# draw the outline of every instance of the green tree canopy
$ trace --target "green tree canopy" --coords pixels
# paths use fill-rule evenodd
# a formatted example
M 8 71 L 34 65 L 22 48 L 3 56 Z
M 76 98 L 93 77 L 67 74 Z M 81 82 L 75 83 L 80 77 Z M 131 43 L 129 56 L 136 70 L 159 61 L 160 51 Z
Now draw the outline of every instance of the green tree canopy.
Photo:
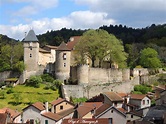
M 18 65 L 19 61 L 23 60 L 23 47 L 22 43 L 18 42 L 14 43 L 8 44 L 1 46 L 0 61 L 0 71 L 10 70 L 14 69 L 14 67 Z
M 155 68 L 162 67 L 162 65 L 160 59 L 159 60 L 157 51 L 151 48 L 146 48 L 142 50 L 140 55 L 140 59 L 139 62 L 142 67 L 149 68 Z
M 127 56 L 125 52 L 124 53 L 124 48 L 121 40 L 118 40 L 114 35 L 110 34 L 108 34 L 108 32 L 104 30 L 99 29 L 97 30 L 90 30 L 86 31 L 80 39 L 79 43 L 76 46 L 75 51 L 76 49 L 78 56 L 79 54 L 79 60 L 77 55 L 78 64 L 82 63 L 80 64 L 86 63 L 87 58 L 89 58 L 92 62 L 92 67 L 94 67 L 94 63 L 98 58 L 99 62 L 99 67 L 101 66 L 101 62 L 105 60 L 109 61 L 110 62 L 115 62 L 120 65 L 120 67 L 126 66 L 126 58 Z

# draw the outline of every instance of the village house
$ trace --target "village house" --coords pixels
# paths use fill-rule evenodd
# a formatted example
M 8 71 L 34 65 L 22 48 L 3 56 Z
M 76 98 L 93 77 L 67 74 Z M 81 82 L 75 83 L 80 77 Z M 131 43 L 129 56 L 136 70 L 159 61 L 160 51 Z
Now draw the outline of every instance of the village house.
M 122 108 L 123 102 L 124 101 L 120 95 L 117 94 L 119 93 L 111 92 L 103 92 L 105 93 L 101 93 L 104 97 L 104 102 L 105 104 L 109 104 L 117 108 Z
M 76 109 L 75 109 L 74 113 L 73 118 L 87 118 L 85 119 L 89 118 L 93 118 L 94 115 L 96 110 L 97 109 L 104 104 L 101 102 L 83 102 L 85 103 L 80 103 Z
M 156 104 L 157 105 L 159 105 L 166 104 L 166 85 L 164 86 L 159 90 L 156 90 L 156 95 L 157 93 Z M 157 91 L 161 91 L 159 92 L 157 92 Z
M 108 104 L 104 104 L 96 110 L 94 116 L 94 118 L 108 118 L 109 120 L 109 124 L 126 124 L 126 115 L 122 112 L 120 111 L 115 107 Z
M 5 107 L 5 108 L 0 109 L 0 114 L 6 114 L 7 116 L 7 120 L 8 122 L 17 123 L 21 123 L 22 121 L 21 116 L 21 112 L 16 111 L 18 110 L 13 110 L 9 108 Z
M 74 108 L 75 105 L 72 103 L 66 100 L 67 99 L 58 98 L 58 99 L 51 102 L 51 112 L 54 113 L 58 113 L 71 108 Z

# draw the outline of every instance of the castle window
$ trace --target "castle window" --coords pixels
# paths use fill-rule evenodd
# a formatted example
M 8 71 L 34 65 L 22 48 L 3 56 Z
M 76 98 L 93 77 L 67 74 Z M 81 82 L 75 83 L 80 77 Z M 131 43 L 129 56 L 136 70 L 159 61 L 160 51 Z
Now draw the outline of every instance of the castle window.
M 30 54 L 30 57 L 32 57 L 32 54 Z
M 64 63 L 64 67 L 66 67 L 66 63 Z
M 64 54 L 63 52 L 63 60 L 66 60 L 66 56 L 67 57 L 65 52 Z
M 32 50 L 32 46 L 30 46 L 30 50 Z

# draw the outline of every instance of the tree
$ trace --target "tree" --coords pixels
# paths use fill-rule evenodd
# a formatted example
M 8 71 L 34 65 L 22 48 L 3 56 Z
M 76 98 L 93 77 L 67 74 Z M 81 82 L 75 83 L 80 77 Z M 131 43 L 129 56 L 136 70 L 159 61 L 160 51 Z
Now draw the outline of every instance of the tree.
M 95 60 L 99 59 L 99 67 L 101 67 L 101 63 L 107 58 L 107 61 L 114 62 L 115 62 L 122 65 L 122 63 L 125 63 L 126 58 L 126 54 L 124 51 L 123 44 L 122 46 L 122 41 L 118 40 L 114 35 L 110 34 L 108 34 L 108 32 L 104 30 L 99 29 L 97 30 L 90 30 L 86 31 L 80 39 L 80 40 L 77 44 L 75 48 L 76 51 L 78 56 L 77 56 L 76 60 L 77 59 L 79 64 L 83 64 L 86 63 L 86 60 L 89 59 L 92 61 L 92 67 L 96 66 L 95 65 Z
M 38 88 L 40 85 L 41 82 L 42 84 L 42 78 L 39 76 L 31 76 L 28 80 L 26 85 L 31 86 Z
M 8 70 L 12 70 L 16 63 L 19 63 L 17 62 L 23 60 L 23 47 L 22 43 L 18 42 L 18 43 L 11 42 L 13 43 L 1 46 L 0 62 L 0 67 L 1 65 L 0 71 Z
M 142 50 L 140 55 L 140 59 L 139 62 L 142 67 L 149 68 L 155 68 L 162 67 L 162 65 L 160 59 L 158 57 L 158 53 L 156 52 L 157 51 L 151 48 L 146 48 Z

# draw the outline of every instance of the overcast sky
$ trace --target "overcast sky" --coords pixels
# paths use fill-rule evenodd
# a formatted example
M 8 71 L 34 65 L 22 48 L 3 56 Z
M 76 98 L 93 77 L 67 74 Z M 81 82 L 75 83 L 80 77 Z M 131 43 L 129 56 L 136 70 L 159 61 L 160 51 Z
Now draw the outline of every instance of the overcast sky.
M 92 28 L 94 29 L 104 25 L 118 25 L 120 24 L 135 28 L 143 28 L 151 25 L 152 24 L 161 24 L 166 23 L 166 0 L 0 0 L 0 33 L 8 36 L 12 38 L 22 40 L 26 31 L 27 33 L 32 27 L 36 34 L 42 34 L 50 30 L 59 30 L 64 27 L 68 28 L 77 29 L 87 29 Z

